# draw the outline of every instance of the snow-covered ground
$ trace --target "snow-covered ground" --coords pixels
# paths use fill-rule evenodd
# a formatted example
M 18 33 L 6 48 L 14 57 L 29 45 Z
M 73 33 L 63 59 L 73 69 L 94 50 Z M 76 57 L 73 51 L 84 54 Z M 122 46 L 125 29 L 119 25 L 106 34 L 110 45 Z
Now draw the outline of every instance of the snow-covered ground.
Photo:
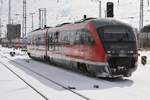
M 0 99 L 3 100 L 45 100 L 40 96 L 28 86 L 23 82 L 19 79 L 7 69 L 1 64 L 0 65 Z
M 46 64 L 43 62 L 36 61 L 31 59 L 26 55 L 18 50 L 16 55 L 13 57 L 10 56 L 9 53 L 12 50 L 0 47 L 0 51 L 1 49 L 0 56 L 0 62 L 2 62 L 6 64 L 14 71 L 24 79 L 35 88 L 46 96 L 48 99 L 53 100 L 85 100 L 85 98 L 83 98 L 78 95 L 76 95 L 79 94 L 91 100 L 100 100 L 98 99 L 105 100 L 149 100 L 150 98 L 150 77 L 149 79 L 150 73 L 150 51 L 144 51 L 140 52 L 140 56 L 145 55 L 148 57 L 148 64 L 144 66 L 141 64 L 140 57 L 139 58 L 138 69 L 134 72 L 132 76 L 128 78 L 109 80 L 98 79 L 79 74 L 62 68 L 56 67 L 52 65 Z M 0 89 L 1 87 L 0 94 L 0 99 L 7 100 L 11 100 L 9 99 L 14 96 L 14 99 L 10 99 L 13 100 L 20 100 L 20 97 L 14 95 L 23 95 L 22 97 L 26 97 L 27 94 L 28 100 L 37 100 L 41 98 L 40 96 L 36 96 L 37 94 L 31 89 L 22 82 L 11 73 L 2 65 L 0 65 L 0 79 L 3 81 L 0 81 Z M 53 82 L 43 78 L 40 76 L 28 70 L 29 69 L 38 73 L 39 73 L 47 78 L 56 82 L 64 86 L 65 87 L 73 87 L 77 88 L 72 90 L 77 93 L 77 94 L 76 94 L 59 86 L 53 83 Z M 99 88 L 94 88 L 93 86 L 98 84 Z M 12 82 L 13 79 L 16 82 Z M 5 58 L 8 57 L 9 59 Z M 12 81 L 7 81 L 10 80 Z

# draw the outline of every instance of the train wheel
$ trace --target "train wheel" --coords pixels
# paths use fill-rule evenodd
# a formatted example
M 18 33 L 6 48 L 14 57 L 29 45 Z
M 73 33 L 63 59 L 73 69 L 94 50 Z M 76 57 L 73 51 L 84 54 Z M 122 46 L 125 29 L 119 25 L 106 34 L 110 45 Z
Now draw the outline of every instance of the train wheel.
M 37 59 L 29 53 L 27 53 L 30 58 L 35 59 Z
M 55 64 L 53 62 L 53 58 L 49 57 L 48 58 L 48 63 L 51 64 Z
M 77 67 L 79 71 L 84 72 L 82 73 L 87 73 L 88 72 L 86 64 L 82 63 L 78 63 Z
M 49 62 L 49 57 L 45 56 L 44 57 L 44 61 Z
M 89 75 L 92 77 L 96 77 L 97 76 L 95 72 L 89 71 Z
M 53 62 L 53 58 L 51 57 L 49 57 L 49 61 L 47 61 L 51 64 L 55 64 Z

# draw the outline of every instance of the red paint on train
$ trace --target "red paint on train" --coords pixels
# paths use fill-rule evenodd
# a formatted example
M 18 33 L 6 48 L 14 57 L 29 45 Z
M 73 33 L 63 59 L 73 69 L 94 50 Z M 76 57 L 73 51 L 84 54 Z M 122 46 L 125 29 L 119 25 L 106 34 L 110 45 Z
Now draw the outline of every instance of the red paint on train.
M 96 76 L 101 77 L 114 77 L 131 76 L 132 72 L 134 72 L 135 71 L 137 67 L 136 62 L 137 64 L 137 42 L 135 34 L 133 31 L 132 27 L 124 23 L 115 20 L 105 19 L 88 19 L 80 22 L 72 23 L 68 24 L 68 23 L 55 27 L 36 30 L 30 33 L 29 34 L 28 39 L 29 37 L 29 42 L 27 47 L 29 56 L 47 60 L 51 62 L 59 63 L 61 64 L 65 64 L 69 66 L 73 66 L 82 71 L 85 72 L 85 71 L 90 72 L 94 72 Z M 109 37 L 112 36 L 112 39 Z

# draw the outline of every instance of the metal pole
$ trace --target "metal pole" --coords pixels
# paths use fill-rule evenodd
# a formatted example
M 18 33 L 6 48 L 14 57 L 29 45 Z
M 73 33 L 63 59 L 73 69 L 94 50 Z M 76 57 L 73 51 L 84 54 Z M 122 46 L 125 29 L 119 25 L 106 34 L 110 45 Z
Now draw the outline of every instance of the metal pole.
M 99 1 L 99 18 L 101 18 L 101 1 Z
M 0 37 L 2 37 L 2 29 L 3 25 L 2 20 L 0 17 Z
M 34 30 L 34 14 L 36 13 L 30 13 L 32 22 L 31 23 L 31 29 Z
M 143 27 L 143 8 L 144 4 L 142 3 L 145 1 L 141 0 L 140 1 L 140 14 L 139 25 L 139 29 L 140 31 Z M 143 47 L 143 39 L 145 38 L 142 38 L 140 42 L 141 46 L 142 49 Z M 142 34 L 142 33 L 141 32 L 141 34 Z
M 46 25 L 47 20 L 46 16 L 47 12 L 45 7 L 44 16 L 44 20 L 45 18 L 44 23 L 44 28 Z
M 2 22 L 0 17 L 0 36 L 1 38 L 2 30 Z
M 8 24 L 11 24 L 11 0 L 9 0 L 9 6 L 8 19 Z
M 26 32 L 27 24 L 26 26 L 27 22 L 26 11 L 26 0 L 23 2 L 25 2 L 24 7 L 25 5 L 25 39 L 26 37 Z
M 22 28 L 23 38 L 26 38 L 26 34 L 27 22 L 26 9 L 26 0 L 23 0 L 23 24 Z
M 42 16 L 41 21 L 41 26 L 43 29 L 44 21 L 44 12 L 43 11 L 45 10 L 41 9 L 41 18 Z
M 40 8 L 39 11 L 39 28 L 44 28 L 45 25 L 46 27 L 46 8 Z
M 16 18 L 15 21 L 17 25 L 19 23 L 18 18 L 19 14 L 15 14 Z
M 23 7 L 22 20 L 22 38 L 24 38 L 24 0 L 23 1 Z
M 23 0 L 23 19 L 22 28 L 23 38 L 23 42 L 26 49 L 27 44 L 26 37 L 27 23 L 27 17 L 26 12 L 27 14 L 26 9 L 26 0 Z
M 39 9 L 39 28 L 41 28 L 41 9 Z
M 143 27 L 143 8 L 144 4 L 142 3 L 145 1 L 141 0 L 140 1 L 140 16 L 139 25 L 139 29 L 142 29 Z
M 31 18 L 32 16 L 32 31 L 34 28 L 33 16 L 34 13 L 33 12 Z
M 119 0 L 118 0 L 118 7 L 120 2 Z

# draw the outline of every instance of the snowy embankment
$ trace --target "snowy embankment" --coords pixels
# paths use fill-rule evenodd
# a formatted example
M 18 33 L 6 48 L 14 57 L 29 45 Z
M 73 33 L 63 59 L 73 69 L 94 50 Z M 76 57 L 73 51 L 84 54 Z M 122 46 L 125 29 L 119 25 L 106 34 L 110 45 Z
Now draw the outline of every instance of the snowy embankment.
M 4 62 L 10 66 L 15 71 L 20 75 L 27 81 L 44 94 L 50 99 L 53 100 L 71 100 L 84 99 L 79 97 L 76 95 L 55 85 L 47 80 L 42 78 L 37 75 L 34 74 L 25 68 L 29 68 L 45 76 L 66 87 L 70 86 L 71 87 L 75 87 L 76 89 L 72 90 L 92 100 L 100 100 L 98 99 L 105 100 L 149 100 L 150 98 L 150 77 L 149 79 L 150 73 L 150 51 L 140 51 L 140 56 L 146 55 L 148 59 L 147 64 L 148 65 L 143 66 L 140 60 L 141 58 L 139 57 L 138 65 L 138 69 L 135 71 L 131 77 L 127 78 L 120 79 L 110 80 L 97 79 L 89 77 L 76 73 L 57 67 L 41 62 L 35 61 L 31 59 L 26 55 L 23 55 L 23 53 L 20 54 L 20 52 L 18 49 L 18 54 L 13 57 L 10 56 L 9 53 L 8 49 L 2 48 L 1 47 L 1 52 L 0 54 L 7 57 L 12 60 L 9 60 L 5 58 L 0 58 L 0 61 Z M 18 65 L 13 63 L 12 61 L 14 61 L 23 65 L 24 66 L 20 66 Z M 99 88 L 94 88 L 93 86 L 98 84 Z M 26 61 L 29 60 L 29 62 Z

